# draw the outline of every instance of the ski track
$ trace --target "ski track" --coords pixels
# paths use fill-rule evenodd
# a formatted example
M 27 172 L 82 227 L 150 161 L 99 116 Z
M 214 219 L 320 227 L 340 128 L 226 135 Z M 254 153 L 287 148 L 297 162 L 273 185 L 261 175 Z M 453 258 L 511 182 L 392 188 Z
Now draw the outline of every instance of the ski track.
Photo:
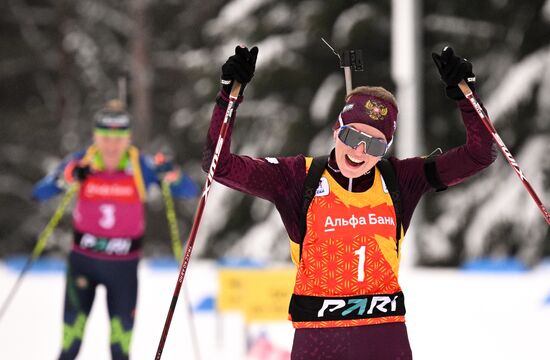
M 401 284 L 406 295 L 407 321 L 411 345 L 415 358 L 424 360 L 437 359 L 548 359 L 547 337 L 550 332 L 550 265 L 542 265 L 532 271 L 521 273 L 475 273 L 453 270 L 405 268 L 401 270 Z M 31 271 L 26 277 L 10 308 L 0 323 L 0 359 L 55 359 L 61 339 L 61 326 L 64 279 L 62 272 L 43 272 Z M 246 359 L 247 327 L 249 341 L 261 335 L 268 338 L 274 347 L 289 351 L 291 346 L 293 331 L 288 321 L 247 325 L 239 313 L 221 314 L 208 310 L 195 312 L 194 316 L 199 340 L 201 359 Z M 140 266 L 140 281 L 137 318 L 132 345 L 132 360 L 150 359 L 154 356 L 177 277 L 177 268 L 161 269 L 153 268 L 146 259 Z M 108 347 L 109 339 L 105 292 L 102 287 L 98 292 L 87 327 L 79 359 L 109 359 Z M 193 359 L 193 347 L 189 333 L 187 306 L 183 292 L 179 299 L 162 359 Z M 194 307 L 208 296 L 215 296 L 218 285 L 216 263 L 197 259 L 191 263 L 184 283 Z M 4 300 L 18 274 L 0 262 L 0 301 Z

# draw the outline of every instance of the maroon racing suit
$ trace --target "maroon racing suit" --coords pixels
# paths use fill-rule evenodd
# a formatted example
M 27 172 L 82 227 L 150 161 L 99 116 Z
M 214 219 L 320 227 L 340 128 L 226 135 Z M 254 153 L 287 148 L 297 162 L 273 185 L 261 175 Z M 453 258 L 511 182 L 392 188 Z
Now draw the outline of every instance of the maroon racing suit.
M 307 175 L 304 155 L 285 157 L 256 158 L 232 154 L 230 150 L 232 127 L 231 123 L 218 160 L 215 178 L 218 182 L 231 188 L 272 202 L 276 207 L 291 240 L 297 243 L 301 242 L 300 225 L 300 217 L 303 205 L 304 183 Z M 301 328 L 296 330 L 291 359 L 410 359 L 412 357 L 404 322 L 387 324 L 369 325 L 352 328 L 327 328 L 323 329 Z M 457 102 L 465 126 L 467 138 L 466 143 L 444 152 L 434 160 L 433 168 L 439 183 L 445 186 L 453 186 L 490 165 L 496 159 L 496 150 L 491 136 L 468 101 L 464 99 Z M 403 159 L 390 156 L 389 160 L 394 168 L 400 193 L 403 230 L 407 231 L 414 210 L 423 194 L 434 189 L 433 180 L 427 178 L 425 167 L 425 157 L 415 157 Z M 203 169 L 208 172 L 228 103 L 228 96 L 222 91 L 219 95 L 212 115 L 210 127 L 203 156 Z M 354 192 L 364 192 L 371 187 L 374 181 L 374 170 L 352 180 L 340 174 L 332 151 L 327 168 L 331 176 L 344 188 Z M 347 339 L 343 347 L 342 339 Z M 379 341 L 382 336 L 386 341 Z

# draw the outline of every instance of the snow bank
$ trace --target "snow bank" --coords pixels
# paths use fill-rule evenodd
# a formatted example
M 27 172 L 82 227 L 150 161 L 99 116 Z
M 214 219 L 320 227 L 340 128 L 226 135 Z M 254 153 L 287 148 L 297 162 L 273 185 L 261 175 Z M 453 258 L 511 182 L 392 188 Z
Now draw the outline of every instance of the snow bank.
M 547 337 L 550 332 L 550 266 L 542 266 L 530 272 L 502 273 L 481 273 L 450 270 L 401 269 L 401 283 L 407 298 L 408 329 L 415 358 L 426 360 L 433 359 L 539 359 L 548 357 Z M 258 349 L 275 349 L 279 355 L 290 350 L 293 330 L 287 321 L 268 324 L 246 324 L 239 314 L 222 315 L 214 313 L 210 300 L 216 297 L 218 289 L 217 267 L 214 262 L 191 261 L 185 282 L 194 312 L 194 321 L 199 339 L 201 359 L 246 359 L 247 346 L 256 345 L 253 350 L 257 355 Z M 0 359 L 54 359 L 57 353 L 61 339 L 62 300 L 64 283 L 62 271 L 46 272 L 33 271 L 26 277 L 14 302 L 0 324 Z M 177 269 L 173 267 L 163 268 L 152 266 L 150 261 L 143 261 L 140 268 L 139 308 L 132 346 L 133 360 L 153 359 L 177 276 Z M 108 324 L 104 289 L 100 289 L 87 327 L 83 345 L 79 359 L 109 359 L 108 346 Z M 195 358 L 189 328 L 186 296 L 182 291 L 162 359 Z M 4 300 L 18 273 L 0 263 L 0 301 Z

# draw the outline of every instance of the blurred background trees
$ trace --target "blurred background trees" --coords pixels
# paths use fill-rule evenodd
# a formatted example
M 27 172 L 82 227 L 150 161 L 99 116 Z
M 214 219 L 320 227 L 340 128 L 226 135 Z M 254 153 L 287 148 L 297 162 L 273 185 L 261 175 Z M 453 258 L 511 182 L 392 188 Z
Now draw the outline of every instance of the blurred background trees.
M 396 91 L 390 72 L 392 2 L 367 1 L 177 0 L 154 1 L 142 0 L 111 1 L 105 0 L 6 0 L 0 4 L 0 118 L 0 256 L 31 251 L 38 233 L 53 213 L 56 201 L 41 205 L 30 200 L 31 186 L 70 152 L 85 147 L 91 140 L 91 116 L 108 99 L 117 96 L 117 81 L 122 75 L 128 79 L 128 102 L 134 118 L 134 141 L 147 153 L 166 152 L 201 185 L 205 177 L 200 168 L 202 148 L 219 83 L 220 67 L 238 43 L 260 47 L 256 75 L 246 91 L 244 104 L 240 107 L 232 143 L 234 152 L 255 156 L 327 153 L 330 149 L 331 127 L 341 108 L 345 90 L 342 72 L 335 57 L 319 39 L 324 36 L 335 48 L 362 48 L 367 71 L 354 74 L 354 84 L 380 85 Z M 503 139 L 544 201 L 550 202 L 549 115 L 550 101 L 550 4 L 547 0 L 467 2 L 424 0 L 421 6 L 422 121 L 426 154 L 436 147 L 447 149 L 464 142 L 464 130 L 454 103 L 446 98 L 429 54 L 449 44 L 473 62 L 478 81 L 478 90 Z M 501 157 L 489 170 L 450 191 L 425 197 L 422 213 L 416 213 L 416 251 L 420 265 L 456 265 L 481 256 L 513 256 L 531 265 L 550 253 L 548 227 L 511 169 Z M 207 257 L 248 256 L 263 259 L 288 259 L 287 236 L 272 205 L 216 185 L 209 199 L 194 254 Z M 170 242 L 160 194 L 154 191 L 150 196 L 146 253 L 150 255 L 170 253 Z M 70 219 L 68 215 L 50 242 L 48 253 L 63 253 L 71 242 Z M 195 200 L 177 204 L 185 238 L 195 209 Z

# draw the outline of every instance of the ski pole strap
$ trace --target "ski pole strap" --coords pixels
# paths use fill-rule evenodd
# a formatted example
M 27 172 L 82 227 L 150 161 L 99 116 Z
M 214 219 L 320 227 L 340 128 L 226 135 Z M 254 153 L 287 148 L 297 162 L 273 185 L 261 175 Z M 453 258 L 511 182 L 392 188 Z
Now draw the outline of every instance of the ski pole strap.
M 440 154 L 437 150 L 442 151 L 438 148 L 424 160 L 424 172 L 426 179 L 431 186 L 437 191 L 435 192 L 440 192 L 445 190 L 449 187 L 444 184 L 440 178 L 437 168 L 436 162 L 437 158 Z
M 400 197 L 400 193 L 398 185 L 397 177 L 394 169 L 391 163 L 386 159 L 381 159 L 376 165 L 380 171 L 382 175 L 385 184 L 390 194 L 393 204 L 395 212 L 396 220 L 396 251 L 399 255 L 399 242 L 401 238 L 402 218 L 402 209 Z
M 229 104 L 230 103 L 221 97 L 223 96 L 218 95 L 216 98 L 216 104 L 221 107 L 223 108 L 227 108 Z M 236 102 L 234 104 L 234 110 L 236 110 L 238 108 L 239 104 L 240 103 Z
M 63 215 L 67 207 L 70 203 L 75 194 L 79 188 L 79 183 L 73 183 L 69 188 L 63 197 L 60 203 L 56 209 L 52 217 L 44 229 L 41 233 L 33 250 L 31 256 L 34 259 L 38 257 L 41 253 L 46 245 L 49 238 L 57 226 Z
M 308 171 L 304 184 L 302 210 L 300 216 L 300 259 L 301 256 L 303 240 L 306 234 L 307 222 L 307 213 L 310 205 L 316 193 L 316 191 L 319 186 L 320 179 L 328 163 L 329 154 L 324 156 L 320 156 L 313 159 Z
M 163 180 L 161 184 L 162 192 L 165 204 L 166 214 L 167 219 L 169 227 L 172 246 L 173 254 L 177 262 L 181 261 L 182 255 L 182 246 L 180 240 L 180 238 L 177 221 L 174 203 L 170 188 L 170 182 Z

